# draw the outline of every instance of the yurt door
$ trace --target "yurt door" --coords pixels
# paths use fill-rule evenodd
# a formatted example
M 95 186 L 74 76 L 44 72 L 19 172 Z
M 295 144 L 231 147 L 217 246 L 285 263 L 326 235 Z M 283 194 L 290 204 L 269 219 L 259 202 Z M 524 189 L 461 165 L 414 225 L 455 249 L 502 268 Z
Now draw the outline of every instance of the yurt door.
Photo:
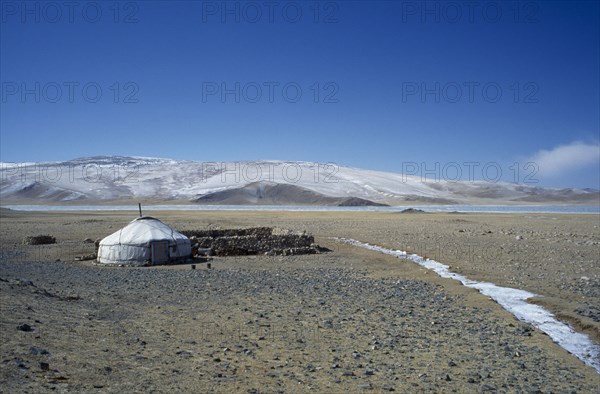
M 154 265 L 167 263 L 169 260 L 168 245 L 168 241 L 156 241 L 151 243 L 152 253 L 152 264 Z

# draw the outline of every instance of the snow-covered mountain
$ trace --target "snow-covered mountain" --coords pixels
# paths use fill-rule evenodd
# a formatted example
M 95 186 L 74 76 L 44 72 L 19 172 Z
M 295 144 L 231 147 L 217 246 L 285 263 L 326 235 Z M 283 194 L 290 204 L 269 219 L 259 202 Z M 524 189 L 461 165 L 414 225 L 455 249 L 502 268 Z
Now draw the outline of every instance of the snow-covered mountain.
M 583 189 L 550 189 L 509 183 L 476 181 L 461 182 L 443 181 L 423 181 L 420 177 L 387 172 L 374 171 L 312 162 L 270 161 L 240 162 L 202 162 L 138 157 L 102 156 L 77 159 L 63 162 L 35 163 L 0 163 L 0 199 L 2 203 L 29 203 L 68 202 L 87 203 L 134 200 L 150 202 L 189 202 L 209 204 L 270 204 L 355 205 L 384 204 L 394 205 L 419 204 L 456 204 L 549 203 L 577 203 L 598 204 L 600 195 L 597 190 Z

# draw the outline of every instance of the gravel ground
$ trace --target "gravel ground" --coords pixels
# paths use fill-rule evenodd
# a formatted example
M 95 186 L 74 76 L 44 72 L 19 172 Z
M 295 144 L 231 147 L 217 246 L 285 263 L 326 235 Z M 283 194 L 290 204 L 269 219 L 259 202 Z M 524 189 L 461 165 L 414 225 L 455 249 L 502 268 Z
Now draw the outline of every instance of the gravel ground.
M 459 240 L 468 229 L 471 238 L 499 239 L 500 228 L 517 232 L 503 241 L 508 247 L 519 241 L 540 242 L 547 230 L 542 226 L 535 235 L 524 232 L 543 219 L 468 217 L 455 228 L 455 216 L 378 214 L 208 213 L 157 214 L 178 229 L 212 226 L 278 225 L 316 234 L 318 243 L 335 250 L 328 254 L 284 257 L 255 256 L 214 258 L 211 269 L 200 263 L 194 271 L 188 265 L 145 268 L 108 267 L 72 261 L 72 255 L 91 247 L 82 240 L 106 235 L 128 222 L 128 214 L 65 214 L 31 215 L 3 213 L 1 230 L 0 295 L 2 341 L 0 345 L 0 391 L 5 392 L 71 391 L 76 392 L 213 392 L 271 393 L 276 392 L 506 392 L 543 393 L 600 392 L 600 375 L 563 350 L 538 330 L 517 321 L 494 302 L 476 292 L 403 260 L 331 242 L 327 237 L 344 236 L 395 248 L 405 248 L 398 239 L 412 226 L 413 237 L 452 234 Z M 570 245 L 575 267 L 548 268 L 540 279 L 536 265 L 521 262 L 519 283 L 529 291 L 534 281 L 546 282 L 537 289 L 554 289 L 553 272 L 565 271 L 564 287 L 549 295 L 568 313 L 567 305 L 590 311 L 590 322 L 598 305 L 596 295 L 598 261 L 576 242 L 597 241 L 597 232 L 590 238 L 556 244 L 557 252 Z M 479 264 L 477 259 L 462 255 L 454 270 L 501 284 L 511 276 L 508 269 Z M 20 245 L 22 237 L 47 233 L 57 237 L 58 246 L 37 247 Z M 562 216 L 551 222 L 560 234 L 571 229 L 583 233 L 594 221 L 575 223 Z M 580 290 L 577 275 L 589 277 L 591 290 Z M 581 272 L 588 258 L 596 264 Z

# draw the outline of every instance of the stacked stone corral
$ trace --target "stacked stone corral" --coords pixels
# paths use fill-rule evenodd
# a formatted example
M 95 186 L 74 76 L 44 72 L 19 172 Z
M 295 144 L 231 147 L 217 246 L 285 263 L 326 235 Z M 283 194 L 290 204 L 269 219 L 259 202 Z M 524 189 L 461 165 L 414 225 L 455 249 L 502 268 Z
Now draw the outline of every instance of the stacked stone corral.
M 189 237 L 197 250 L 210 250 L 211 254 L 218 256 L 251 255 L 263 254 L 274 255 L 312 254 L 327 251 L 314 243 L 314 237 L 305 233 L 298 233 L 283 229 L 264 227 L 255 228 L 214 230 L 200 230 L 180 231 L 185 235 Z
M 268 236 L 273 234 L 274 229 L 270 227 L 256 227 L 252 228 L 230 229 L 217 229 L 195 230 L 190 230 L 178 231 L 188 237 L 205 238 L 217 238 L 221 237 L 242 236 Z

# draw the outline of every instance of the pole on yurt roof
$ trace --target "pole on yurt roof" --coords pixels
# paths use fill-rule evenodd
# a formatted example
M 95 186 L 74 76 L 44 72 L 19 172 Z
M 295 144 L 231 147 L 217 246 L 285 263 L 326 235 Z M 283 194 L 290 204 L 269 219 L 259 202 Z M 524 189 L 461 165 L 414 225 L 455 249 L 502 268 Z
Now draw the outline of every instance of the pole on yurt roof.
M 142 217 L 142 212 L 141 203 L 138 203 L 139 211 L 139 216 Z

